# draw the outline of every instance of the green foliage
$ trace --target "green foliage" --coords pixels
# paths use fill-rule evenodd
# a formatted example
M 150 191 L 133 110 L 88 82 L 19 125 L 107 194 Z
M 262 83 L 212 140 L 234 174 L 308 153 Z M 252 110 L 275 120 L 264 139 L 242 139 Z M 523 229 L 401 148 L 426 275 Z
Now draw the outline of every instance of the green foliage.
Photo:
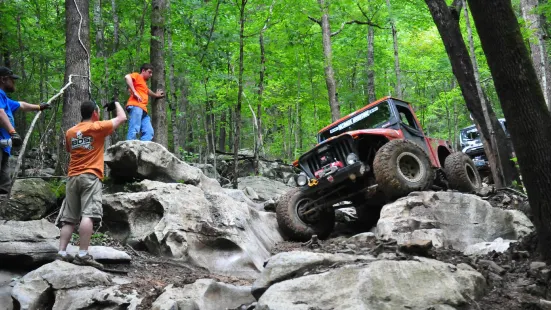
M 309 18 L 321 19 L 318 1 L 259 0 L 247 3 L 245 10 L 244 67 L 244 101 L 242 105 L 242 135 L 240 148 L 252 149 L 255 141 L 253 112 L 261 105 L 264 149 L 268 156 L 292 160 L 315 144 L 317 131 L 331 122 L 325 78 L 321 28 Z M 182 145 L 179 155 L 186 161 L 195 162 L 203 160 L 207 149 L 206 119 L 211 112 L 216 122 L 208 132 L 218 138 L 223 129 L 226 133 L 226 143 L 221 151 L 229 151 L 232 144 L 229 133 L 234 132 L 233 123 L 238 91 L 237 79 L 239 64 L 239 9 L 234 1 L 173 0 L 165 17 L 167 30 L 172 39 L 172 55 L 165 41 L 166 78 L 170 78 L 170 64 L 174 67 L 174 90 L 167 84 L 166 94 L 174 93 L 177 99 L 167 95 L 167 105 L 178 104 L 177 113 L 168 112 L 168 120 L 175 116 Z M 395 0 L 390 13 L 384 0 L 356 1 L 328 1 L 332 31 L 337 32 L 343 23 L 353 20 L 364 21 L 368 19 L 375 24 L 375 91 L 378 98 L 394 94 L 396 81 L 392 35 L 388 25 L 391 18 L 396 22 L 404 99 L 411 102 L 428 135 L 455 141 L 458 129 L 472 124 L 440 37 L 424 1 L 418 0 Z M 0 1 L 0 53 L 3 58 L 8 52 L 13 70 L 23 76 L 13 97 L 34 103 L 46 100 L 64 84 L 64 0 L 32 0 L 28 1 Z M 90 1 L 90 25 L 92 97 L 98 101 L 116 98 L 123 103 L 128 97 L 123 75 L 137 70 L 142 63 L 150 61 L 150 19 L 151 1 L 114 0 L 117 10 L 113 10 L 112 1 Z M 367 25 L 345 23 L 341 31 L 332 37 L 333 65 L 342 115 L 346 115 L 367 104 Z M 31 140 L 31 147 L 42 141 L 51 141 L 52 154 L 56 149 L 55 136 L 60 128 L 62 104 L 58 104 L 39 121 Z M 501 113 L 489 70 L 474 28 L 475 48 L 483 88 L 499 117 Z M 264 27 L 265 77 L 263 95 L 259 96 L 260 49 L 259 33 Z M 550 19 L 551 6 L 545 2 L 538 10 Z M 99 3 L 101 16 L 96 23 L 94 6 Z M 461 12 L 460 26 L 466 35 L 464 16 Z M 119 42 L 114 41 L 115 30 L 118 26 Z M 123 137 L 127 128 L 120 128 L 119 138 Z M 269 8 L 273 3 L 273 10 L 268 24 Z M 34 116 L 27 112 L 27 123 Z M 104 98 L 99 98 L 100 90 L 105 92 Z M 63 195 L 64 185 L 57 195 Z M 17 127 L 23 119 L 16 119 Z
M 111 238 L 106 231 L 106 233 L 97 232 L 97 233 L 92 234 L 90 242 L 91 247 L 92 246 L 99 246 L 106 245 L 111 239 Z M 71 244 L 78 245 L 80 240 L 79 235 L 75 233 L 73 233 L 71 239 Z

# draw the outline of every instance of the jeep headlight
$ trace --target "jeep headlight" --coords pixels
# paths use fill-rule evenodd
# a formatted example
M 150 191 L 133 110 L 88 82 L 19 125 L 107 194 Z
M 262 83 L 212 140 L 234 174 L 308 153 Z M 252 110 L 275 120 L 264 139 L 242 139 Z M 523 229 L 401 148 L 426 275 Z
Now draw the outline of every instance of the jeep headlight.
M 295 179 L 298 186 L 303 186 L 307 184 L 308 183 L 308 179 L 306 175 L 301 173 Z
M 351 165 L 357 162 L 358 161 L 358 157 L 355 153 L 351 153 L 347 156 L 346 161 L 348 165 Z

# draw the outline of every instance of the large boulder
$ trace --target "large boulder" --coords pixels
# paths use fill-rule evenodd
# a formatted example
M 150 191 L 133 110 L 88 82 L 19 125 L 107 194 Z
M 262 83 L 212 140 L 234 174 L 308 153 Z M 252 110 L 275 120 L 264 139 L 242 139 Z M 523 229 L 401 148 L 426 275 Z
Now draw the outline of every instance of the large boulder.
M 23 273 L 17 272 L 4 270 L 0 270 L 0 309 L 5 310 L 13 310 L 13 304 L 11 295 L 12 289 L 12 282 L 16 279 L 24 275 Z
M 43 219 L 44 220 L 26 221 L 0 221 L 0 260 L 2 267 L 29 267 L 39 265 L 54 260 L 58 250 L 57 245 L 58 245 L 59 229 L 53 224 Z
M 213 310 L 235 308 L 243 304 L 249 304 L 255 301 L 254 297 L 251 294 L 250 287 L 241 287 L 223 283 L 217 282 L 211 279 L 198 279 L 195 283 L 186 285 L 180 288 L 177 288 L 170 285 L 165 288 L 163 293 L 152 305 L 152 310 L 192 309 Z
M 267 201 L 271 199 L 276 199 L 280 196 L 284 194 L 292 188 L 281 182 L 274 180 L 268 178 L 263 176 L 246 176 L 238 179 L 238 188 L 244 190 L 251 187 L 258 196 L 258 200 L 263 201 Z
M 279 282 L 306 274 L 310 273 L 321 268 L 327 268 L 331 266 L 373 261 L 376 259 L 372 256 L 361 256 L 342 254 L 319 253 L 298 251 L 280 253 L 270 258 L 261 274 L 252 285 L 251 292 L 257 299 L 272 285 Z
M 105 163 L 110 167 L 110 176 L 116 179 L 122 180 L 145 179 L 167 182 L 194 184 L 199 184 L 204 175 L 199 168 L 193 167 L 180 160 L 159 143 L 134 140 L 128 140 L 126 141 L 121 141 L 107 149 L 105 157 Z
M 76 265 L 60 261 L 56 261 L 39 268 L 27 274 L 17 282 L 12 291 L 12 295 L 14 302 L 14 308 L 31 310 L 38 309 L 68 310 L 87 309 L 123 309 L 134 309 L 139 301 L 135 294 L 125 294 L 119 291 L 109 275 L 92 267 Z
M 42 179 L 35 178 L 31 179 L 22 179 L 16 180 L 12 189 L 11 196 L 6 206 L 0 208 L 0 218 L 8 220 L 22 221 L 31 220 L 37 220 L 46 216 L 56 205 L 56 196 L 54 191 L 50 184 Z
M 477 196 L 455 192 L 416 192 L 383 207 L 380 219 L 377 225 L 377 234 L 380 239 L 395 239 L 400 244 L 417 239 L 424 240 L 431 240 L 435 247 L 446 247 L 451 246 L 456 249 L 462 251 L 471 245 L 483 242 L 490 242 L 500 237 L 504 239 L 517 240 L 533 231 L 533 226 L 529 219 L 521 212 L 516 210 L 505 210 L 493 207 L 486 201 Z
M 402 309 L 451 309 L 466 305 L 470 300 L 475 300 L 484 295 L 486 288 L 486 282 L 484 277 L 473 269 L 462 269 L 450 264 L 443 263 L 435 260 L 416 257 L 415 260 L 405 261 L 379 260 L 363 265 L 349 265 L 332 270 L 289 279 L 270 286 L 258 301 L 257 310 L 280 309 L 292 310 L 319 309 L 364 309 L 379 310 Z
M 128 243 L 133 246 L 145 246 L 150 252 L 186 261 L 219 274 L 255 278 L 263 267 L 264 261 L 270 257 L 270 251 L 277 242 L 282 241 L 274 214 L 261 212 L 229 197 L 220 186 L 196 186 L 184 184 L 169 184 L 144 180 L 142 188 L 148 191 L 129 193 L 119 193 L 103 196 L 104 225 L 113 237 Z

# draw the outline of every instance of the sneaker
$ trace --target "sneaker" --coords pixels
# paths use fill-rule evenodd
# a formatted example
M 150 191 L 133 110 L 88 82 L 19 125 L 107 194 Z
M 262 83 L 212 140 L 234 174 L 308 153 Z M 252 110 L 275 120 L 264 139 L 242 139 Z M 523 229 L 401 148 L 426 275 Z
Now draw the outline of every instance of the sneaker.
M 104 268 L 102 264 L 94 260 L 92 255 L 88 254 L 84 255 L 86 256 L 81 256 L 77 254 L 74 259 L 73 262 L 74 264 L 79 265 L 91 266 L 96 268 L 98 269 L 102 269 Z
M 65 262 L 72 263 L 74 261 L 74 257 L 72 255 L 68 254 L 67 254 L 64 256 L 58 253 L 56 257 L 56 260 L 64 261 Z

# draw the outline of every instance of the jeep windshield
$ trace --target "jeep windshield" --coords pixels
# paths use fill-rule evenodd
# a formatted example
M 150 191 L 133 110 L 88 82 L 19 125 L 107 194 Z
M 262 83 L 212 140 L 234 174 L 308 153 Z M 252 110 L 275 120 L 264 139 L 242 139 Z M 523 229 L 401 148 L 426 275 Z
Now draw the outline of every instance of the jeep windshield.
M 390 108 L 388 102 L 384 102 L 361 112 L 357 113 L 328 129 L 318 134 L 318 142 L 324 141 L 331 137 L 339 135 L 345 132 L 356 130 L 380 128 L 389 121 L 391 114 Z

